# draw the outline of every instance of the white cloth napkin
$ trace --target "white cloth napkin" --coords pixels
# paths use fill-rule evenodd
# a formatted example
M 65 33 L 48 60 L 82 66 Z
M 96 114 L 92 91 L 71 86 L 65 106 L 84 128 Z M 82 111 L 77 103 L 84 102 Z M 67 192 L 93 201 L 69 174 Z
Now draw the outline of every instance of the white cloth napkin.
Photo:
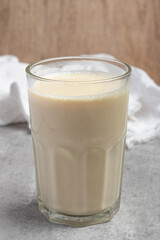
M 127 135 L 126 144 L 129 149 L 136 143 L 146 142 L 154 137 L 160 137 L 160 87 L 156 85 L 146 72 L 136 67 L 132 67 L 131 87 L 130 91 L 129 106 L 128 120 Z M 29 111 L 27 89 L 27 83 L 25 71 L 26 63 L 19 62 L 18 58 L 14 56 L 10 55 L 0 56 L 0 125 L 6 125 L 11 123 L 24 122 L 29 122 Z M 97 54 L 93 56 L 112 58 L 114 57 L 106 54 Z

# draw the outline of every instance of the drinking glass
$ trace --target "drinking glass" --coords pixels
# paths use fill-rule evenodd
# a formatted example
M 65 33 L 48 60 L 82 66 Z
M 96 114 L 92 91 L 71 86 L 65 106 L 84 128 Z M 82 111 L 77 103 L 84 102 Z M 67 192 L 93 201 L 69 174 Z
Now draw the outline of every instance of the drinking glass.
M 125 142 L 127 118 L 129 87 L 129 81 L 131 73 L 130 66 L 117 60 L 101 58 L 87 57 L 65 57 L 48 59 L 31 64 L 27 66 L 26 70 L 28 81 L 28 90 L 30 109 L 31 129 L 35 163 L 39 210 L 50 222 L 80 227 L 109 221 L 119 209 L 121 192 L 123 163 L 124 159 Z

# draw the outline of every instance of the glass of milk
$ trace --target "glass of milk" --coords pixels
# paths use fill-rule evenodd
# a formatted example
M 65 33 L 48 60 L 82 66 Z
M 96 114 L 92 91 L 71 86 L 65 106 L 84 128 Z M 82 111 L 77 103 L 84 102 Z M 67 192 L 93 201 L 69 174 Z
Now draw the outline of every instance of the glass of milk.
M 28 90 L 30 107 L 31 125 L 36 173 L 39 208 L 41 212 L 50 222 L 64 224 L 72 226 L 83 226 L 105 222 L 109 221 L 113 217 L 120 207 L 120 201 L 126 130 L 129 87 L 129 81 L 131 73 L 131 69 L 129 65 L 116 60 L 102 58 L 84 57 L 67 57 L 63 58 L 56 58 L 44 60 L 30 65 L 26 68 L 28 83 Z

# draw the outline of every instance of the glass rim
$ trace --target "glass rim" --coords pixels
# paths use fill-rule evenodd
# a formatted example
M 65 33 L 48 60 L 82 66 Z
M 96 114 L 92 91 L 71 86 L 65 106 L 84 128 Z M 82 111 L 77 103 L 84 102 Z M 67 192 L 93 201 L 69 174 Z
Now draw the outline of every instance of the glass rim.
M 127 77 L 130 76 L 132 70 L 130 66 L 126 63 L 118 60 L 116 59 L 101 57 L 95 57 L 89 56 L 85 57 L 81 56 L 72 56 L 70 57 L 64 57 L 50 58 L 39 61 L 34 62 L 28 65 L 25 69 L 26 73 L 31 77 L 36 79 L 40 81 L 46 82 L 50 82 L 69 83 L 92 83 L 107 82 L 119 80 Z M 86 60 L 101 61 L 105 62 L 105 61 L 113 65 L 116 63 L 119 64 L 124 67 L 124 65 L 126 69 L 125 73 L 115 76 L 106 78 L 95 79 L 83 81 L 77 80 L 79 81 L 71 80 L 65 80 L 51 79 L 39 76 L 31 72 L 32 68 L 40 64 L 44 64 L 48 62 L 58 61 L 62 61 L 65 60 Z

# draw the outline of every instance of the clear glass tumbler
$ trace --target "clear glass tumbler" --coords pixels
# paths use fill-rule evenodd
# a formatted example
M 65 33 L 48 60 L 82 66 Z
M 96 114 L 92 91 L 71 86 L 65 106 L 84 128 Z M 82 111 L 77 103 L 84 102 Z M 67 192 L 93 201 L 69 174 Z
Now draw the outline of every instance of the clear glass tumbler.
M 131 72 L 130 66 L 124 63 L 114 60 L 102 58 L 84 57 L 66 57 L 49 59 L 29 65 L 26 69 L 28 81 L 28 91 L 30 108 L 31 128 L 35 162 L 39 210 L 50 222 L 75 226 L 83 226 L 105 222 L 109 221 L 119 209 L 120 205 L 121 186 L 124 155 L 127 115 L 129 88 L 129 80 Z

